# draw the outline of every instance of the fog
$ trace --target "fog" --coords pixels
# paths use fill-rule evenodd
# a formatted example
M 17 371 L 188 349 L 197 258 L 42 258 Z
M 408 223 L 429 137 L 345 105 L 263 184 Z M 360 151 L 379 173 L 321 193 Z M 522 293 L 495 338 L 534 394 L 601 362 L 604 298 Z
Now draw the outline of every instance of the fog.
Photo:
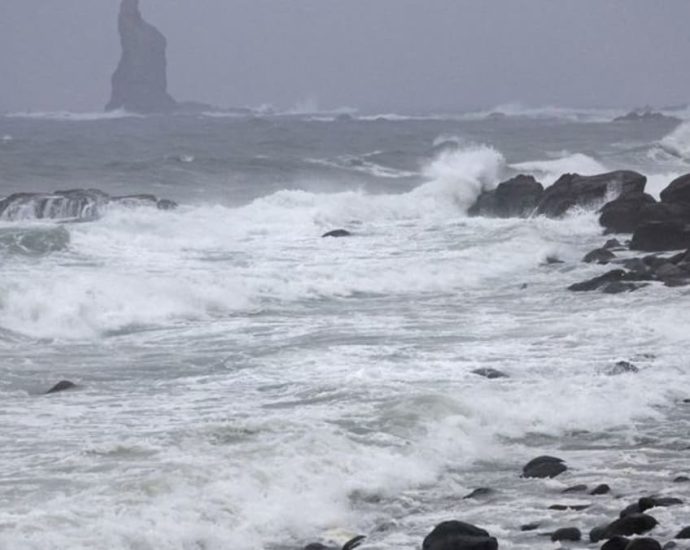
M 143 16 L 167 36 L 169 90 L 176 99 L 203 101 L 223 106 L 257 106 L 269 103 L 282 110 L 306 102 L 326 110 L 346 106 L 365 112 L 456 111 L 483 108 L 510 102 L 532 105 L 609 106 L 628 107 L 685 103 L 690 100 L 690 32 L 690 3 L 686 0 L 330 0 L 140 0 Z M 50 110 L 101 111 L 109 96 L 110 77 L 116 65 L 120 48 L 116 28 L 119 0 L 0 0 L 0 111 Z

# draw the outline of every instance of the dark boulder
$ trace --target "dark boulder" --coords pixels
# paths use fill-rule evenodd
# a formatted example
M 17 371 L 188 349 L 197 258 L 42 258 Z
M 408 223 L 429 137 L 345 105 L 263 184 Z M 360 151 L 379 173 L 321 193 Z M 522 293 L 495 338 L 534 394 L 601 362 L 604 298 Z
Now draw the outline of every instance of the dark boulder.
M 642 534 L 654 528 L 658 523 L 656 519 L 651 516 L 640 513 L 625 516 L 618 519 L 606 526 L 601 534 L 601 539 L 608 539 L 617 536 L 630 536 L 636 534 Z M 592 542 L 597 542 L 597 540 L 592 540 Z M 591 538 L 592 533 L 589 534 Z
M 607 233 L 631 233 L 636 229 L 640 222 L 641 217 L 640 212 L 647 205 L 656 203 L 655 199 L 650 195 L 643 193 L 628 193 L 620 196 L 612 201 L 608 202 L 602 207 L 599 222 L 605 228 Z
M 602 495 L 610 493 L 610 489 L 609 485 L 605 484 L 601 484 L 597 486 L 590 492 L 590 495 Z
M 477 202 L 468 210 L 468 215 L 477 216 L 505 218 L 520 217 L 527 217 L 533 213 L 542 198 L 544 191 L 542 184 L 536 181 L 532 176 L 520 175 L 501 183 L 493 191 L 485 191 L 478 197 Z
M 353 550 L 358 547 L 362 544 L 366 537 L 364 536 L 357 536 L 348 541 L 344 544 L 340 550 Z M 336 548 L 327 546 L 320 543 L 312 543 L 305 546 L 303 550 L 339 550 Z
M 690 174 L 686 174 L 672 181 L 660 194 L 661 201 L 665 203 L 683 203 L 690 204 Z
M 64 380 L 59 382 L 49 389 L 45 394 L 49 394 L 56 393 L 68 390 L 74 389 L 78 386 L 73 382 L 66 380 Z
M 604 372 L 606 375 L 613 376 L 630 373 L 638 373 L 639 369 L 634 364 L 627 361 L 618 361 L 613 365 L 605 370 Z
M 610 249 L 623 248 L 623 244 L 617 239 L 613 238 L 614 239 L 608 239 L 605 243 L 602 248 L 606 249 Z
M 685 483 L 690 482 L 690 477 L 683 475 L 679 476 L 673 479 L 674 484 L 675 483 Z
M 654 539 L 650 538 L 637 538 L 630 541 L 624 550 L 661 550 L 661 546 L 659 542 Z
M 162 33 L 144 20 L 139 9 L 139 0 L 122 0 L 118 24 L 122 53 L 119 64 L 112 77 L 112 89 L 111 98 L 106 107 L 107 111 L 122 109 L 132 112 L 143 113 L 167 113 L 176 110 L 177 102 L 167 93 L 167 62 L 166 55 L 167 41 Z
M 493 494 L 494 490 L 490 488 L 482 487 L 474 490 L 468 494 L 463 497 L 463 499 L 474 499 L 489 496 Z
M 602 546 L 600 550 L 625 550 L 630 541 L 627 537 L 615 536 L 606 541 Z
M 617 294 L 631 292 L 637 290 L 641 286 L 636 284 L 627 282 L 611 282 L 606 285 L 601 289 L 603 293 L 608 294 Z
M 606 264 L 616 258 L 615 254 L 609 250 L 604 248 L 599 248 L 591 251 L 584 256 L 583 262 L 590 263 Z
M 556 541 L 571 541 L 575 542 L 580 541 L 582 537 L 581 532 L 578 528 L 572 527 L 566 528 L 561 528 L 557 530 L 551 534 L 551 540 L 555 542 Z
M 690 527 L 685 527 L 678 532 L 674 538 L 679 539 L 690 539 Z
M 614 269 L 602 275 L 580 283 L 576 283 L 568 287 L 568 290 L 577 292 L 588 291 L 593 291 L 601 288 L 610 283 L 620 281 L 625 278 L 626 272 L 621 269 Z
M 498 546 L 497 540 L 486 531 L 473 525 L 459 521 L 454 520 L 441 523 L 434 528 L 430 534 L 426 536 L 423 542 L 422 550 L 497 550 Z
M 529 461 L 523 468 L 522 478 L 552 478 L 557 476 L 567 470 L 567 467 L 563 460 L 559 458 L 545 455 L 546 456 L 540 456 Z
M 665 222 L 653 221 L 655 222 L 647 222 L 639 226 L 633 234 L 632 240 L 630 248 L 634 250 L 649 251 L 662 251 L 684 249 L 690 247 L 690 226 L 684 223 L 675 221 Z
M 322 238 L 332 237 L 333 238 L 337 238 L 348 237 L 352 235 L 353 234 L 348 231 L 343 229 L 336 229 L 323 234 Z
M 590 507 L 590 505 L 584 505 L 562 504 L 556 504 L 548 507 L 550 510 L 565 511 L 572 510 L 577 511 L 581 511 L 586 509 Z
M 546 189 L 535 213 L 554 218 L 562 217 L 569 209 L 577 206 L 589 208 L 599 204 L 611 195 L 619 196 L 624 194 L 643 193 L 646 182 L 646 177 L 638 173 L 630 171 L 617 171 L 593 176 L 581 176 L 577 174 L 566 174 L 562 176 L 551 186 Z
M 472 373 L 488 379 L 508 378 L 508 375 L 503 372 L 496 369 L 490 368 L 480 368 L 472 371 Z
M 540 524 L 536 522 L 533 523 L 525 524 L 524 524 L 520 526 L 520 530 L 523 532 L 533 531 L 539 528 Z

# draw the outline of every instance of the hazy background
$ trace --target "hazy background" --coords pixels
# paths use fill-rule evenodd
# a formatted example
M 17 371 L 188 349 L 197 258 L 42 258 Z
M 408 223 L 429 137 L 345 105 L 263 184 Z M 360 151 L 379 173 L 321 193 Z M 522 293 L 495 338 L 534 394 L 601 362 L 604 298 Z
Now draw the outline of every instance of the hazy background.
M 365 111 L 459 111 L 517 101 L 528 105 L 609 106 L 632 107 L 647 104 L 675 104 L 690 101 L 690 0 L 152 0 L 141 0 L 143 15 L 168 37 L 169 90 L 177 100 L 193 99 L 225 106 L 257 106 L 270 103 L 281 109 L 311 101 L 326 109 L 349 106 Z M 110 77 L 120 55 L 116 24 L 119 0 L 0 0 L 0 111 L 41 110 L 101 111 L 109 96 Z

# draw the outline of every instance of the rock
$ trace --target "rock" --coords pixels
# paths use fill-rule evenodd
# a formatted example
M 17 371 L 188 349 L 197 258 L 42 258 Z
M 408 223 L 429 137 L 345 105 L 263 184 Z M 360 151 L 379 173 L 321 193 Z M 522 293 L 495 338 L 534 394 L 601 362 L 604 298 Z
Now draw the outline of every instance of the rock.
M 567 466 L 562 459 L 555 457 L 545 455 L 534 458 L 523 467 L 522 477 L 527 478 L 552 478 L 557 476 L 567 470 Z
M 505 218 L 518 217 L 527 217 L 533 213 L 542 198 L 544 191 L 542 184 L 536 181 L 532 176 L 520 175 L 501 183 L 494 190 L 483 192 L 478 198 L 476 203 L 467 211 L 470 216 L 479 216 Z
M 640 286 L 633 283 L 613 282 L 607 284 L 601 289 L 603 293 L 608 294 L 616 294 L 630 292 L 634 291 L 640 288 Z
M 343 229 L 336 229 L 338 230 L 333 230 L 326 233 L 322 235 L 322 238 L 332 237 L 334 238 L 338 238 L 347 237 L 352 235 L 353 234 L 348 231 Z
M 686 174 L 672 181 L 660 194 L 661 201 L 665 203 L 683 203 L 690 204 L 690 174 Z
M 422 550 L 497 550 L 498 546 L 497 540 L 489 535 L 487 531 L 470 524 L 459 521 L 452 520 L 441 523 L 434 528 L 430 534 L 426 536 L 423 542 Z
M 535 522 L 536 523 L 532 523 L 521 525 L 520 530 L 523 532 L 533 531 L 539 528 L 540 524 Z
M 601 539 L 608 539 L 617 536 L 630 536 L 636 534 L 642 534 L 654 528 L 658 523 L 656 519 L 651 516 L 641 513 L 637 514 L 633 514 L 621 517 L 605 527 Z M 597 542 L 595 539 L 591 542 Z
M 566 528 L 561 528 L 557 530 L 551 534 L 551 540 L 555 542 L 556 541 L 572 541 L 576 542 L 581 540 L 581 532 L 578 528 L 572 527 Z
M 550 510 L 565 511 L 570 510 L 581 511 L 586 509 L 590 507 L 590 505 L 570 505 L 560 504 L 550 505 L 549 508 Z
M 679 545 L 673 541 L 668 541 L 662 548 L 662 550 L 670 550 L 677 547 Z
M 642 109 L 640 110 L 634 110 L 624 115 L 614 118 L 612 122 L 634 122 L 632 123 L 641 122 L 680 122 L 680 120 L 674 117 L 670 117 L 659 112 L 655 112 L 650 109 Z
M 353 550 L 361 545 L 366 538 L 365 536 L 357 536 L 348 541 L 342 546 L 341 550 Z M 338 550 L 337 548 L 329 547 L 324 545 L 320 543 L 312 543 L 305 546 L 303 550 Z
M 646 177 L 638 173 L 630 171 L 617 171 L 593 176 L 581 176 L 577 174 L 566 174 L 562 176 L 551 186 L 545 190 L 544 195 L 537 208 L 536 214 L 554 218 L 562 217 L 570 209 L 576 206 L 588 208 L 603 201 L 610 195 L 614 194 L 618 196 L 631 193 L 642 194 L 646 183 Z
M 641 498 L 639 502 L 642 507 L 642 501 L 644 500 L 650 504 L 649 508 L 658 507 L 667 507 L 681 505 L 684 503 L 681 499 L 674 497 L 648 497 L 645 499 Z
M 660 265 L 654 268 L 654 273 L 659 279 L 663 279 L 684 278 L 690 276 L 690 273 L 689 273 L 670 262 L 665 262 Z
M 554 254 L 548 254 L 545 259 L 545 263 L 548 265 L 561 264 L 566 263 Z
M 679 539 L 690 539 L 690 527 L 686 527 L 677 533 L 674 538 Z
M 76 384 L 68 380 L 64 380 L 59 382 L 47 391 L 46 390 L 45 394 L 49 394 L 56 393 L 68 390 L 77 388 Z
M 610 249 L 623 248 L 623 244 L 617 239 L 613 238 L 614 239 L 608 239 L 605 243 L 602 248 L 606 249 Z
M 508 378 L 509 376 L 503 372 L 492 368 L 480 368 L 472 371 L 472 373 L 489 379 Z
M 650 538 L 638 538 L 631 540 L 624 550 L 661 550 L 661 546 L 659 542 L 654 539 Z
M 629 373 L 636 373 L 640 370 L 633 364 L 627 361 L 618 361 L 613 365 L 607 369 L 606 368 L 605 374 L 611 376 L 619 375 Z
M 690 482 L 690 477 L 682 475 L 681 476 L 677 476 L 673 481 L 675 483 L 685 483 Z
M 473 499 L 488 496 L 494 493 L 493 489 L 484 487 L 482 487 L 474 490 L 470 493 L 463 497 L 463 499 Z
M 651 251 L 660 251 L 684 249 L 690 247 L 690 227 L 685 223 L 673 221 L 669 222 L 663 222 L 656 221 L 643 223 L 634 232 L 630 248 L 634 250 Z
M 610 487 L 606 484 L 601 484 L 596 487 L 590 492 L 590 495 L 601 495 L 608 494 L 610 491 Z
M 606 233 L 631 233 L 636 229 L 640 222 L 641 217 L 640 212 L 645 206 L 656 203 L 656 200 L 650 195 L 643 193 L 628 193 L 620 196 L 612 201 L 605 204 L 600 211 L 601 213 L 599 220 L 600 225 L 606 228 Z
M 630 541 L 627 537 L 616 536 L 611 538 L 607 541 L 601 546 L 601 550 L 625 550 Z
M 166 113 L 174 111 L 177 104 L 167 91 L 167 65 L 166 52 L 167 42 L 162 33 L 143 19 L 139 9 L 139 0 L 122 0 L 120 10 L 118 26 L 122 50 L 122 54 L 119 64 L 112 77 L 112 96 L 106 107 L 107 111 L 122 109 L 132 112 L 143 113 Z
M 619 516 L 621 518 L 635 514 L 640 514 L 654 506 L 653 502 L 650 498 L 646 497 L 642 497 L 635 503 L 628 506 L 620 512 Z
M 616 257 L 614 253 L 607 249 L 603 248 L 598 248 L 600 249 L 595 249 L 586 254 L 583 259 L 583 262 L 590 263 L 595 263 L 604 264 L 608 263 Z
M 572 486 L 560 491 L 565 494 L 571 493 L 584 492 L 587 490 L 587 485 L 581 484 L 573 486 Z
M 174 201 L 166 199 L 161 199 L 157 201 L 156 206 L 158 210 L 164 210 L 164 211 L 177 209 L 176 208 L 180 205 Z
M 577 292 L 586 291 L 591 291 L 599 289 L 603 287 L 609 283 L 622 281 L 626 274 L 625 270 L 619 269 L 608 271 L 608 272 L 602 275 L 580 283 L 576 283 L 568 287 L 568 290 Z

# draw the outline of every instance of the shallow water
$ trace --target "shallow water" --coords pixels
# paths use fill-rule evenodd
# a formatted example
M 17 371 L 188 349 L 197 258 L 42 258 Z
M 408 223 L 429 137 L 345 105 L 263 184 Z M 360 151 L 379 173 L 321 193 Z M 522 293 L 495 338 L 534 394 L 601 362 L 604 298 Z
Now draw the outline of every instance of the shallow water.
M 552 119 L 319 120 L 297 117 L 233 118 L 189 117 L 44 120 L 0 117 L 0 134 L 13 136 L 0 144 L 0 194 L 94 186 L 111 194 L 152 193 L 181 202 L 177 211 L 112 207 L 94 223 L 67 224 L 30 220 L 0 222 L 0 549 L 217 549 L 298 548 L 315 539 L 342 541 L 357 533 L 369 535 L 367 549 L 418 548 L 424 535 L 440 520 L 457 518 L 484 526 L 507 548 L 553 548 L 549 539 L 518 532 L 521 524 L 541 519 L 544 531 L 572 523 L 587 531 L 642 495 L 659 492 L 687 498 L 688 488 L 670 481 L 686 471 L 687 398 L 688 289 L 651 285 L 630 295 L 574 294 L 564 288 L 606 269 L 579 262 L 584 253 L 604 242 L 595 212 L 575 212 L 562 221 L 469 219 L 463 214 L 479 191 L 518 171 L 530 172 L 549 185 L 564 171 L 591 173 L 622 167 L 644 171 L 654 194 L 688 167 L 686 157 L 666 150 L 685 135 L 671 124 L 627 125 Z M 557 454 L 571 469 L 554 481 L 521 480 L 520 466 L 537 454 Z M 611 484 L 614 497 L 561 496 L 560 489 L 581 482 Z M 687 506 L 655 510 L 661 536 L 681 525 Z M 605 370 L 621 359 L 635 362 L 641 372 L 610 377 Z M 62 378 L 79 383 L 78 390 L 47 396 L 39 395 Z M 460 498 L 478 486 L 492 486 L 498 493 L 480 502 Z M 485 366 L 505 371 L 511 378 L 489 381 L 470 372 Z M 595 502 L 586 512 L 555 512 L 549 504 Z M 320 239 L 321 233 L 341 226 L 356 234 L 350 239 Z M 546 264 L 554 254 L 565 263 Z

